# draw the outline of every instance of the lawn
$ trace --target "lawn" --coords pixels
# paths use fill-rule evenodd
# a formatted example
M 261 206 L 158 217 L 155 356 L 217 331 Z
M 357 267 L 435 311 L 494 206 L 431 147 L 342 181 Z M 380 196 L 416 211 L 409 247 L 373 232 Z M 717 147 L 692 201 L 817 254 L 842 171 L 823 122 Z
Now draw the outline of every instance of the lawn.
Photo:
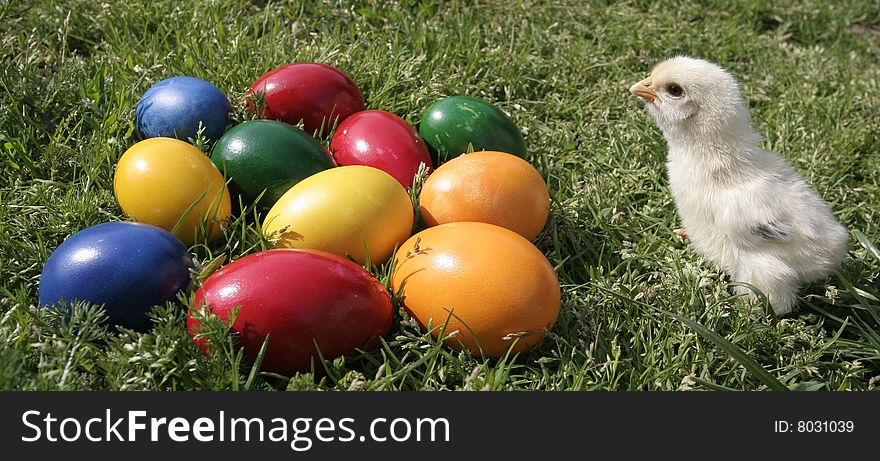
M 793 389 L 854 390 L 880 388 L 880 111 L 880 4 L 876 0 L 763 2 L 759 1 L 491 2 L 280 2 L 225 0 L 205 2 L 52 0 L 0 2 L 0 296 L 0 389 L 233 390 L 250 389 L 481 390 L 759 390 L 785 386 Z M 524 132 L 531 162 L 547 179 L 552 201 L 550 221 L 535 242 L 557 269 L 563 293 L 559 320 L 544 342 L 526 353 L 494 361 L 446 349 L 401 314 L 381 347 L 369 353 L 326 363 L 326 371 L 287 377 L 253 372 L 219 324 L 211 334 L 212 352 L 205 357 L 192 346 L 184 325 L 185 309 L 178 305 L 154 309 L 155 328 L 146 334 L 103 327 L 99 310 L 79 307 L 65 323 L 59 310 L 37 308 L 38 279 L 46 258 L 67 236 L 97 223 L 124 219 L 112 193 L 112 177 L 118 157 L 135 142 L 134 109 L 141 94 L 155 82 L 177 74 L 208 79 L 231 97 L 238 121 L 253 117 L 244 110 L 244 92 L 253 80 L 276 66 L 299 61 L 320 61 L 340 68 L 359 84 L 369 108 L 391 111 L 415 125 L 428 104 L 448 95 L 468 95 L 491 101 L 506 111 Z M 702 57 L 726 66 L 739 80 L 765 147 L 779 152 L 823 195 L 851 234 L 850 252 L 839 275 L 805 288 L 796 314 L 777 319 L 767 305 L 734 297 L 730 282 L 673 233 L 679 225 L 664 173 L 665 142 L 641 102 L 626 91 L 657 62 L 680 53 Z M 190 248 L 201 265 L 221 255 L 233 260 L 264 247 L 257 224 L 246 217 L 236 220 L 219 242 Z

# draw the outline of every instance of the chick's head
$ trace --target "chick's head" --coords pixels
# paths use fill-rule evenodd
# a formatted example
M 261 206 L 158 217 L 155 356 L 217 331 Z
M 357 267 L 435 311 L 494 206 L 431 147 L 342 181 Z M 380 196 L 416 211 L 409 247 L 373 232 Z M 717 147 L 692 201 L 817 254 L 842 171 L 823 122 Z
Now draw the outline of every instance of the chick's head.
M 733 76 L 717 65 L 708 61 L 680 56 L 662 62 L 656 66 L 648 77 L 632 86 L 629 91 L 645 101 L 649 111 L 666 135 L 691 134 L 719 134 L 748 128 L 748 114 L 744 106 L 737 83 Z

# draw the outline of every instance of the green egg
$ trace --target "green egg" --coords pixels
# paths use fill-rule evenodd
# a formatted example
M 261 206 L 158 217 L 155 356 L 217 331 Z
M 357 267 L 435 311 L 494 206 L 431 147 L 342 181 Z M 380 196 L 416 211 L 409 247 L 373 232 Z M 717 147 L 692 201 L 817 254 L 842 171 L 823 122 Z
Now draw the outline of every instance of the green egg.
M 246 205 L 253 203 L 265 189 L 265 195 L 260 199 L 259 208 L 268 209 L 290 188 L 302 180 L 318 172 L 332 167 L 333 165 L 318 142 L 311 136 L 296 127 L 282 122 L 266 120 L 255 120 L 242 123 L 229 130 L 216 142 L 211 154 L 211 160 L 233 183 L 231 189 L 243 196 Z
M 479 99 L 462 96 L 453 96 L 438 101 L 427 108 L 419 124 L 419 133 L 427 144 L 436 163 L 445 161 L 467 152 L 470 144 L 474 151 L 488 150 L 508 153 L 523 157 L 526 153 L 526 146 L 520 130 L 506 114 L 493 105 Z

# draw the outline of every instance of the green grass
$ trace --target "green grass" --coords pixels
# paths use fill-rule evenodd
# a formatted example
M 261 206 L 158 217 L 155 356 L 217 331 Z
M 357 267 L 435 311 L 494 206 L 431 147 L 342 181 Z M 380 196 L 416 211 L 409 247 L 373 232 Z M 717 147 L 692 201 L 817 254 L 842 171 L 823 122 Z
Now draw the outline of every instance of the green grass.
M 760 2 L 756 1 L 498 2 L 280 2 L 229 0 L 190 2 L 0 1 L 0 312 L 0 389 L 382 389 L 670 390 L 681 389 L 877 389 L 880 385 L 880 177 L 880 6 L 877 0 Z M 207 335 L 214 348 L 204 357 L 191 344 L 180 305 L 156 308 L 154 330 L 145 334 L 102 327 L 100 309 L 76 308 L 70 322 L 60 322 L 59 310 L 36 309 L 39 275 L 44 261 L 66 236 L 99 222 L 124 219 L 111 191 L 115 161 L 135 141 L 133 111 L 142 92 L 162 78 L 182 74 L 208 79 L 229 94 L 242 120 L 244 91 L 260 74 L 279 65 L 304 60 L 329 63 L 350 74 L 363 90 L 368 108 L 389 110 L 416 124 L 425 106 L 446 95 L 468 95 L 496 102 L 524 129 L 530 160 L 547 179 L 552 199 L 551 219 L 536 243 L 558 270 L 564 298 L 558 322 L 546 340 L 528 353 L 492 361 L 452 351 L 420 332 L 410 319 L 400 316 L 381 347 L 363 356 L 329 361 L 326 373 L 284 377 L 255 372 L 242 358 L 222 325 L 208 322 Z M 704 57 L 728 67 L 740 80 L 765 146 L 781 153 L 817 188 L 854 236 L 841 274 L 804 289 L 798 314 L 777 320 L 766 305 L 734 298 L 728 281 L 671 232 L 679 226 L 664 172 L 665 143 L 640 102 L 625 91 L 659 61 L 678 53 Z M 191 249 L 202 265 L 223 254 L 231 260 L 266 247 L 252 219 L 238 219 L 220 242 Z

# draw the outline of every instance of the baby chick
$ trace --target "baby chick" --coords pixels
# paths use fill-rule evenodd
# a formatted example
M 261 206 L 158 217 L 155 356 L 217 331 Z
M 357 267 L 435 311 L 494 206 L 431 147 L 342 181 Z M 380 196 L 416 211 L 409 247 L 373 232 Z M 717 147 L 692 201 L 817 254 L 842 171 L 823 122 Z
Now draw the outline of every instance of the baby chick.
M 737 281 L 752 285 L 765 294 L 777 315 L 789 313 L 797 302 L 797 292 L 800 285 L 826 277 L 838 267 L 848 250 L 849 233 L 835 218 L 822 198 L 780 156 L 759 147 L 760 136 L 752 129 L 749 114 L 740 94 L 737 82 L 728 72 L 713 63 L 687 57 L 676 57 L 658 64 L 648 77 L 632 86 L 630 91 L 644 100 L 668 144 L 667 166 L 670 186 L 678 212 L 691 242 L 698 252 Z M 736 292 L 754 297 L 753 291 L 741 285 Z

